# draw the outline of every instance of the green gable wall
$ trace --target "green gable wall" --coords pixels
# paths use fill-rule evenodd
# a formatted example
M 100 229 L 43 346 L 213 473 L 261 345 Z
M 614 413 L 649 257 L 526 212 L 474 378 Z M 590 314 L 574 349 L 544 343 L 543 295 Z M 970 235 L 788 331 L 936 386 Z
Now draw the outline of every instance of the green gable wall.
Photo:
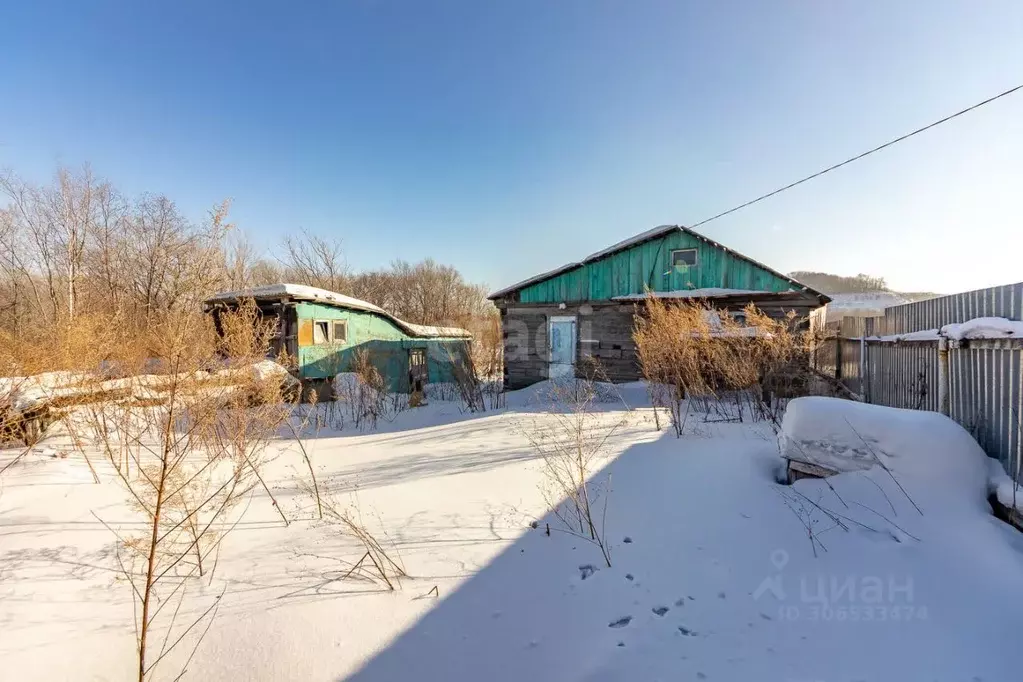
M 383 377 L 390 391 L 404 391 L 408 389 L 408 350 L 415 348 L 426 349 L 429 383 L 450 382 L 455 381 L 452 360 L 459 358 L 467 340 L 455 338 L 423 338 L 411 336 L 386 317 L 367 312 L 341 308 L 310 302 L 300 302 L 295 306 L 299 323 L 303 320 L 347 320 L 347 343 L 298 346 L 299 374 L 300 378 L 328 378 L 349 371 L 356 352 L 364 349 L 369 352 L 371 361 Z
M 550 279 L 527 286 L 518 293 L 522 303 L 553 303 L 592 300 L 609 300 L 617 296 L 643 293 L 647 290 L 664 291 L 715 287 L 777 292 L 793 289 L 789 281 L 719 247 L 681 231 L 673 231 L 662 236 L 617 252 L 558 275 Z M 682 272 L 674 271 L 670 264 L 670 253 L 674 249 L 697 248 L 699 264 Z

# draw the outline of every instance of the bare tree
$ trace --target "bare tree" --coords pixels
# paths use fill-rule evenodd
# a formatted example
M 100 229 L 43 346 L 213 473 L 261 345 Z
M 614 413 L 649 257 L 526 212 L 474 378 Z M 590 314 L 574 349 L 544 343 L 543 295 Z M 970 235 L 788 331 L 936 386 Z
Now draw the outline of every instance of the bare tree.
M 349 277 L 340 240 L 329 240 L 302 230 L 299 237 L 288 235 L 283 241 L 284 253 L 280 260 L 286 274 L 297 283 L 318 287 L 333 291 L 341 291 L 348 285 Z
M 87 243 L 96 218 L 96 198 L 98 194 L 108 192 L 108 185 L 97 182 L 87 165 L 79 172 L 59 168 L 53 183 L 42 187 L 31 185 L 9 172 L 0 175 L 0 189 L 10 200 L 4 228 L 5 265 L 19 274 L 32 290 L 39 312 L 46 311 L 55 319 L 73 320 L 77 312 L 78 295 Z M 45 305 L 36 277 L 41 276 L 47 300 Z

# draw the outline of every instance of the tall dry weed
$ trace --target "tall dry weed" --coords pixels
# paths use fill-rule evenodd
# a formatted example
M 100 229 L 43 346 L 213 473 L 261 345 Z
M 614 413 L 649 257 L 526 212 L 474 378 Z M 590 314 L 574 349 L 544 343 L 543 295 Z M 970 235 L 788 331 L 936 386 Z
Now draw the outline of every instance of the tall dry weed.
M 809 333 L 801 330 L 800 321 L 793 314 L 781 319 L 772 318 L 750 305 L 742 311 L 743 322 L 728 313 L 690 302 L 676 303 L 650 296 L 646 299 L 642 313 L 637 316 L 633 335 L 643 374 L 650 384 L 655 408 L 667 408 L 676 436 L 682 436 L 691 405 L 686 398 L 722 406 L 720 400 L 731 397 L 736 409 L 728 408 L 724 411 L 740 420 L 746 407 L 755 417 L 778 421 L 781 400 L 805 391 L 809 372 L 808 357 L 811 341 Z

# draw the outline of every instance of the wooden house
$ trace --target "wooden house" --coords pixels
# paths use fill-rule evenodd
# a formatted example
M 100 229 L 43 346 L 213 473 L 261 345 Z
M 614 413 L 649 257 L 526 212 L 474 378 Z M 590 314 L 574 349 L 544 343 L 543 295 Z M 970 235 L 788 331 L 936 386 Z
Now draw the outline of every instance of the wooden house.
M 802 318 L 831 300 L 826 296 L 769 267 L 680 225 L 663 225 L 620 242 L 585 258 L 506 287 L 488 296 L 500 309 L 504 339 L 505 387 L 520 388 L 547 378 L 575 375 L 583 357 L 595 357 L 612 381 L 632 381 L 641 378 L 632 336 L 635 315 L 641 313 L 643 300 L 649 294 L 674 300 L 696 300 L 738 316 L 749 302 L 771 317 L 781 317 L 793 311 Z
M 328 385 L 337 375 L 350 371 L 356 353 L 365 349 L 371 362 L 383 377 L 387 390 L 397 392 L 420 390 L 428 383 L 455 381 L 456 363 L 464 362 L 472 334 L 460 328 L 427 326 L 409 323 L 368 302 L 326 290 L 296 284 L 278 284 L 216 294 L 205 301 L 205 310 L 217 319 L 221 310 L 238 306 L 241 301 L 252 298 L 262 315 L 276 320 L 278 332 L 274 344 L 274 352 L 286 351 L 295 364 L 295 371 L 305 385 Z

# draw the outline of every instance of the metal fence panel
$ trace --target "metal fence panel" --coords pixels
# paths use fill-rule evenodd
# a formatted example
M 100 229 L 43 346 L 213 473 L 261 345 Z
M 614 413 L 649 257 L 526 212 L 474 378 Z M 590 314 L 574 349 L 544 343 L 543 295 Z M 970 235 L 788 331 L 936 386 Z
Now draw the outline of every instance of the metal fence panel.
M 949 356 L 950 374 L 951 417 L 969 431 L 988 454 L 1000 459 L 1010 471 L 1017 471 L 1023 457 L 1020 416 L 1023 411 L 1023 398 L 1021 372 L 1023 350 L 992 348 L 968 348 L 952 349 Z
M 855 336 L 883 336 L 932 329 L 981 317 L 1000 317 L 1023 321 L 1023 286 L 1022 282 L 887 308 L 883 317 L 860 319 L 845 318 L 839 325 L 840 368 L 842 382 L 869 402 L 900 408 L 938 410 L 938 343 L 897 343 L 867 340 L 861 368 L 859 339 Z M 1011 342 L 969 342 L 949 350 L 949 381 L 950 417 L 969 431 L 988 454 L 1001 460 L 1010 472 L 1018 472 L 1023 464 L 1023 352 L 1018 339 Z
M 841 378 L 848 389 L 858 394 L 862 394 L 863 390 L 862 378 L 860 373 L 861 365 L 860 359 L 861 351 L 860 349 L 861 345 L 858 340 L 842 339 L 839 342 L 841 350 Z
M 879 335 L 899 334 L 941 327 L 946 324 L 959 323 L 980 317 L 1000 317 L 1016 320 L 1023 320 L 1023 282 L 951 295 L 887 308 L 883 317 L 875 319 L 873 333 Z
M 867 387 L 864 395 L 869 402 L 898 408 L 932 410 L 938 410 L 938 359 L 937 344 L 911 344 L 867 343 Z

